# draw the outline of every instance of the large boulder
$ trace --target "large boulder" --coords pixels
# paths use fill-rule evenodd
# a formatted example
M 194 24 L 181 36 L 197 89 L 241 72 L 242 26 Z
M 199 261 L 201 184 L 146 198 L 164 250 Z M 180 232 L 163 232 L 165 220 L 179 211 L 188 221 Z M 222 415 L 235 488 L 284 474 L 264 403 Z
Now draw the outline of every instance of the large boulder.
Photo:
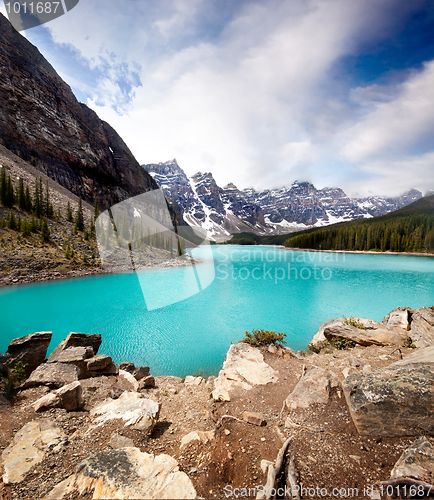
M 65 350 L 72 347 L 90 347 L 93 349 L 93 353 L 96 355 L 100 346 L 102 342 L 101 335 L 99 334 L 93 334 L 79 333 L 71 332 L 56 348 L 53 352 L 52 355 L 56 354 L 61 351 Z
M 409 477 L 432 482 L 434 479 L 434 447 L 425 436 L 422 436 L 403 452 L 401 456 L 395 465 L 391 473 L 391 478 L 394 479 L 404 477 Z
M 420 435 L 421 432 L 434 433 L 434 345 L 423 349 L 419 350 L 401 360 L 381 369 L 369 373 L 353 374 L 346 378 L 342 384 L 349 409 L 356 428 L 361 435 L 385 436 L 409 436 Z
M 55 362 L 51 363 L 45 363 L 41 365 L 33 371 L 28 379 L 24 382 L 23 387 L 26 388 L 32 387 L 40 385 L 44 385 L 55 388 L 59 388 L 63 386 L 79 380 L 80 373 L 80 369 L 73 364 Z
M 391 345 L 392 346 L 404 346 L 408 341 L 408 333 L 400 330 L 386 328 L 383 324 L 369 319 L 359 318 L 342 318 L 339 322 L 337 321 L 329 325 L 324 327 L 324 335 L 327 340 L 332 340 L 338 338 L 352 341 L 357 344 L 364 346 L 374 345 L 383 346 Z
M 123 426 L 146 432 L 150 434 L 158 420 L 160 408 L 160 404 L 150 399 L 146 398 L 143 394 L 135 392 L 125 392 L 116 400 L 109 400 L 104 402 L 91 410 L 90 415 L 94 425 L 98 426 L 103 425 L 108 421 L 119 420 L 123 421 Z
M 66 438 L 63 432 L 54 422 L 45 419 L 38 421 L 32 421 L 26 424 L 15 436 L 12 443 L 2 452 L 2 460 L 5 472 L 2 480 L 6 483 L 19 483 L 24 480 L 26 475 L 40 462 L 44 459 L 46 451 L 66 440 Z
M 86 360 L 86 372 L 85 370 L 86 377 L 97 377 L 103 375 L 118 375 L 119 371 L 116 365 L 113 361 L 111 357 L 106 355 L 98 355 Z
M 306 408 L 313 404 L 324 404 L 328 402 L 331 389 L 339 386 L 339 381 L 333 373 L 318 367 L 314 367 L 307 371 L 302 377 L 290 395 L 286 398 L 286 406 L 291 410 L 299 408 Z
M 230 346 L 226 359 L 220 372 L 218 377 L 215 381 L 214 389 L 212 393 L 214 400 L 226 401 L 230 401 L 231 393 L 237 389 L 250 390 L 255 385 L 264 385 L 278 381 L 277 373 L 265 362 L 260 350 L 245 343 L 238 343 Z
M 157 456 L 141 452 L 137 447 L 129 447 L 97 453 L 80 463 L 74 474 L 54 487 L 42 500 L 58 500 L 74 498 L 84 495 L 94 499 L 120 498 L 125 499 L 195 499 L 197 495 L 192 483 L 186 474 L 180 471 L 176 460 L 168 455 L 162 454 Z
M 324 330 L 330 326 L 341 325 L 344 320 L 344 318 L 336 318 L 331 320 L 330 320 L 320 325 L 318 332 L 315 334 L 311 342 L 309 343 L 314 345 L 318 343 L 323 342 L 327 340 L 324 334 Z
M 70 347 L 66 349 L 60 351 L 54 352 L 48 357 L 47 363 L 55 363 L 68 364 L 75 365 L 79 370 L 79 378 L 85 378 L 85 373 L 87 370 L 87 365 L 86 360 L 94 356 L 94 352 L 92 347 L 86 346 L 87 347 L 80 346 L 82 347 Z
M 406 331 L 410 330 L 410 326 L 412 315 L 412 309 L 408 308 L 397 307 L 385 316 L 381 322 L 384 325 L 389 328 L 399 328 Z
M 412 315 L 411 322 L 411 327 L 409 332 L 409 336 L 413 344 L 417 347 L 426 347 L 434 344 L 434 307 L 427 308 L 423 306 L 422 308 L 415 310 Z
M 33 370 L 34 370 L 45 361 L 46 354 L 52 337 L 52 332 L 38 332 L 12 340 L 9 345 L 6 354 L 7 358 L 4 363 L 7 368 L 13 368 L 19 360 L 26 365 L 26 376 L 28 377 Z
M 46 395 L 39 399 L 32 405 L 35 411 L 38 412 L 45 411 L 52 408 L 62 407 L 68 411 L 74 411 L 80 409 L 83 405 L 84 402 L 82 392 L 82 387 L 80 382 L 76 381 Z

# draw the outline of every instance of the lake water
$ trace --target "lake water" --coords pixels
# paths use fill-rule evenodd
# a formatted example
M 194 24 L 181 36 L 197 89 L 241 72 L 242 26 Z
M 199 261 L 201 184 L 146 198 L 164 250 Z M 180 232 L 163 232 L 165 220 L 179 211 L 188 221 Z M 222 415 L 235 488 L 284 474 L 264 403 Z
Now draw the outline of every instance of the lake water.
M 4 353 L 11 339 L 39 331 L 54 331 L 49 353 L 71 331 L 102 334 L 103 342 L 99 352 L 112 356 L 115 362 L 131 361 L 138 365 L 150 366 L 152 375 L 218 374 L 230 343 L 241 339 L 245 332 L 256 328 L 286 333 L 287 345 L 296 350 L 305 348 L 322 323 L 336 317 L 360 316 L 380 321 L 389 311 L 398 306 L 422 307 L 434 305 L 434 259 L 414 256 L 345 254 L 290 251 L 272 247 L 212 246 L 213 260 L 198 265 L 213 269 L 215 277 L 211 284 L 195 295 L 159 308 L 147 308 L 145 299 L 150 289 L 160 305 L 165 303 L 165 297 L 175 290 L 188 286 L 191 269 L 181 268 L 143 271 L 137 274 L 104 275 L 8 287 L 0 290 L 0 351 Z

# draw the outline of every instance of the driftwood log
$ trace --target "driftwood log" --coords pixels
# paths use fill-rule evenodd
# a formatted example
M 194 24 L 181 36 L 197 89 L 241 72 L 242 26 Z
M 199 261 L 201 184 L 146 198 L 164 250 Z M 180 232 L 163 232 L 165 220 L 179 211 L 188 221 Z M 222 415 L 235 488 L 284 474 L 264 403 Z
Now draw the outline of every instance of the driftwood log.
M 280 449 L 277 456 L 275 463 L 267 460 L 261 460 L 261 467 L 264 473 L 267 474 L 267 479 L 265 487 L 258 492 L 256 498 L 258 500 L 270 500 L 274 496 L 277 489 L 276 480 L 281 474 L 284 467 L 286 451 L 293 437 L 289 437 Z M 291 498 L 298 499 L 300 498 L 298 492 L 298 475 L 292 458 L 290 458 L 285 472 L 285 482 L 287 490 L 291 495 Z

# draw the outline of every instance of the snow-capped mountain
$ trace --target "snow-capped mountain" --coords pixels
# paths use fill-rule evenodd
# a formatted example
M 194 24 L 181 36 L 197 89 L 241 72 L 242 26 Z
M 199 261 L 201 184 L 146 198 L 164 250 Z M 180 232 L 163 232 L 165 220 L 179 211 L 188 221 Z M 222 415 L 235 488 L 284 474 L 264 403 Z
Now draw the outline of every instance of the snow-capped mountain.
M 183 210 L 183 218 L 189 225 L 203 227 L 208 233 L 210 238 L 216 241 L 223 241 L 229 238 L 231 234 L 246 231 L 262 234 L 282 234 L 312 227 L 317 227 L 344 221 L 381 215 L 405 206 L 420 198 L 422 194 L 416 190 L 412 190 L 397 198 L 374 197 L 355 199 L 349 198 L 341 188 L 325 188 L 318 190 L 309 182 L 295 182 L 290 186 L 272 190 L 256 191 L 252 189 L 239 190 L 232 182 L 223 188 L 217 185 L 211 173 L 198 173 L 189 178 L 174 160 L 163 163 L 142 165 L 151 175 L 163 191 L 166 197 L 174 200 Z

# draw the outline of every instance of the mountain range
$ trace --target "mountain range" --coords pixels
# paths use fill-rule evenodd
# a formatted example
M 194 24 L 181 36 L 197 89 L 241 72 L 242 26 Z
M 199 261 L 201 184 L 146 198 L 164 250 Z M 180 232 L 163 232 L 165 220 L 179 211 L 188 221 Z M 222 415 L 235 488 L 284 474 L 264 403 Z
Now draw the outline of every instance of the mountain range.
M 422 192 L 412 189 L 400 197 L 390 198 L 381 197 L 349 198 L 341 188 L 328 188 L 318 189 L 309 182 L 295 182 L 291 185 L 277 189 L 257 191 L 251 188 L 241 190 L 231 183 L 222 188 L 218 186 L 211 173 L 198 173 L 189 178 L 174 159 L 163 163 L 141 165 L 151 175 L 163 191 L 166 197 L 172 200 L 182 208 L 184 221 L 193 226 L 205 229 L 210 239 L 217 242 L 229 239 L 231 234 L 243 232 L 252 232 L 259 235 L 289 233 L 313 227 L 320 227 L 339 222 L 384 215 L 407 205 L 421 198 Z

